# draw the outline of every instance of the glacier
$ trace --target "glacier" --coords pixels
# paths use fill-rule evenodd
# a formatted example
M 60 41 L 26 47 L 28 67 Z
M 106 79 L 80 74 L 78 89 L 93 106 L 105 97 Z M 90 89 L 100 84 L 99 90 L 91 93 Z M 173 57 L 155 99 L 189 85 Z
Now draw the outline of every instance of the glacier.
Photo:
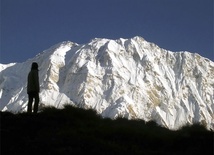
M 40 106 L 54 106 L 58 108 L 62 108 L 64 104 L 69 104 L 86 109 L 95 109 L 100 116 L 114 119 L 118 117 L 124 117 L 128 119 L 141 119 L 147 121 L 153 120 L 160 125 L 172 130 L 176 130 L 186 125 L 191 125 L 195 123 L 203 124 L 209 130 L 214 130 L 214 62 L 195 53 L 191 53 L 186 51 L 173 52 L 159 47 L 155 44 L 147 41 L 139 36 L 127 39 L 121 38 L 115 40 L 103 38 L 95 38 L 85 44 L 79 44 L 69 41 L 64 41 L 55 45 L 22 63 L 0 64 L 0 110 L 4 111 L 21 112 L 26 111 L 28 99 L 26 88 L 27 84 L 27 75 L 30 70 L 32 61 L 39 63 L 40 93 Z

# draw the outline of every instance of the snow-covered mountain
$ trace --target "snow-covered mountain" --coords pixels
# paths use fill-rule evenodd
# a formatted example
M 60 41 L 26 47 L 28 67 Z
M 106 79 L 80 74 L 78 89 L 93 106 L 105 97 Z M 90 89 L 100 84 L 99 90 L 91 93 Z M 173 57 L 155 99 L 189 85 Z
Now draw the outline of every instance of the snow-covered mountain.
M 116 118 L 117 117 L 125 117 L 129 119 L 142 119 L 146 121 L 153 120 L 159 124 L 173 130 L 178 129 L 184 125 L 201 122 L 209 129 L 214 130 L 214 62 L 195 53 L 183 52 L 173 52 L 163 49 L 152 43 L 148 42 L 139 36 L 128 39 L 122 39 L 114 40 L 98 38 L 93 39 L 89 43 L 81 45 L 68 41 L 60 43 L 44 51 L 33 58 L 22 63 L 0 64 L 0 110 L 17 112 L 20 111 L 26 111 L 28 99 L 26 90 L 27 80 L 27 75 L 30 70 L 31 63 L 35 61 L 39 64 L 39 72 L 41 92 L 40 93 L 40 101 L 41 105 L 51 105 L 60 108 L 65 104 L 72 104 L 84 108 L 90 108 L 95 109 L 98 113 L 104 117 Z

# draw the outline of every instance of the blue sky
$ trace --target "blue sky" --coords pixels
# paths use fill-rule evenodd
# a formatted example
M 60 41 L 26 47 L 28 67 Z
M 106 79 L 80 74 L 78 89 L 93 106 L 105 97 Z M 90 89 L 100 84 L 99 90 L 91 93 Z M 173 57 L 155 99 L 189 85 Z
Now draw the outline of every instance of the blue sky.
M 213 0 L 0 0 L 0 50 L 0 63 L 23 62 L 30 58 L 32 58 L 39 53 L 60 42 L 68 40 L 80 44 L 88 43 L 92 38 L 106 38 L 110 39 L 127 38 L 131 38 L 135 36 L 142 36 L 146 41 L 152 42 L 165 49 L 173 51 L 187 51 L 199 54 L 214 61 L 213 28 Z

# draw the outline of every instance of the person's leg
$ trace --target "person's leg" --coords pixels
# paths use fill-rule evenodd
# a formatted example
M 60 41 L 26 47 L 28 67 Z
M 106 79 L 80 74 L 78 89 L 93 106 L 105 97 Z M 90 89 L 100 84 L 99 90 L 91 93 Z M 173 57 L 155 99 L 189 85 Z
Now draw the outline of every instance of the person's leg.
M 39 97 L 39 93 L 36 93 L 34 97 L 35 97 L 34 109 L 34 113 L 37 113 L 38 111 Z
M 32 106 L 33 98 L 32 94 L 28 94 L 28 105 L 27 112 L 30 113 L 32 112 Z

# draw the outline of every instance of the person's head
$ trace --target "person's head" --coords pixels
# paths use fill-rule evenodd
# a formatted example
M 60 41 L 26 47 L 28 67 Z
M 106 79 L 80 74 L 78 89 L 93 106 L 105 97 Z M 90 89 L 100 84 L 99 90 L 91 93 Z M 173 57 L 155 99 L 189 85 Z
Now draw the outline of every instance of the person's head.
M 35 62 L 33 62 L 31 68 L 31 70 L 38 70 L 38 64 Z

